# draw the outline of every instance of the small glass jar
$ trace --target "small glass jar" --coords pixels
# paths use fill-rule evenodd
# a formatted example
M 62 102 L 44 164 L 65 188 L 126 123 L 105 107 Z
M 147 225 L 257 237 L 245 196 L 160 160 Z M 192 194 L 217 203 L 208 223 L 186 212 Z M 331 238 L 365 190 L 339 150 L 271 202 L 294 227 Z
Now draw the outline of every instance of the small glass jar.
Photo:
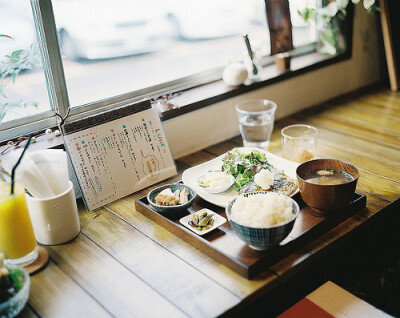
M 311 126 L 302 124 L 298 124 L 292 125 L 286 127 L 281 130 L 282 140 L 282 147 L 284 156 L 288 159 L 294 161 L 301 163 L 311 160 L 315 158 L 317 153 L 317 139 L 318 133 L 317 129 Z

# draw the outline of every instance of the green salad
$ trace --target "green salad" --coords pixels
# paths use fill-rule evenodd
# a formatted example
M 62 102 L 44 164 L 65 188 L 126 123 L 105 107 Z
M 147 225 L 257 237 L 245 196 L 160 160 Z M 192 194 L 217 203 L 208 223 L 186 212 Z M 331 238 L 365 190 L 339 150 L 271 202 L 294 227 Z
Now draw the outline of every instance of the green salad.
M 265 155 L 259 151 L 255 150 L 250 153 L 246 154 L 241 153 L 238 149 L 234 149 L 228 152 L 222 160 L 223 164 L 222 167 L 222 171 L 229 174 L 233 175 L 235 179 L 234 185 L 237 189 L 241 189 L 245 184 L 253 180 L 255 174 L 259 172 L 262 169 L 266 169 L 270 170 L 273 168 L 271 164 L 269 164 Z

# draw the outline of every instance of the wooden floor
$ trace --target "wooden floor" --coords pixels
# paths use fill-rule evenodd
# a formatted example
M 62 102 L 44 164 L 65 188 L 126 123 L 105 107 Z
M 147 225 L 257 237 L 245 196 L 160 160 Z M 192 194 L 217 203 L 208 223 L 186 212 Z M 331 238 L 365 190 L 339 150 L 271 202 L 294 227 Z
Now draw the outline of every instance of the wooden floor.
M 393 93 L 386 89 L 373 89 L 334 100 L 323 105 L 294 115 L 276 123 L 270 147 L 271 152 L 280 154 L 280 129 L 289 124 L 302 123 L 313 125 L 319 130 L 318 153 L 320 157 L 342 159 L 356 164 L 361 172 L 357 191 L 367 196 L 367 207 L 318 239 L 267 269 L 255 279 L 250 281 L 242 277 L 208 257 L 135 211 L 134 204 L 135 200 L 147 193 L 148 189 L 109 205 L 95 213 L 89 214 L 81 208 L 80 217 L 82 230 L 79 236 L 69 244 L 47 247 L 52 260 L 45 270 L 32 277 L 29 305 L 23 312 L 23 317 L 133 317 L 178 317 L 182 316 L 211 317 L 228 313 L 232 315 L 242 316 L 249 312 L 248 306 L 258 302 L 266 305 L 256 307 L 260 316 L 272 316 L 294 301 L 295 297 L 285 303 L 276 304 L 268 297 L 273 293 L 289 294 L 296 279 L 306 281 L 304 272 L 314 278 L 313 267 L 332 259 L 335 251 L 347 246 L 357 250 L 357 242 L 362 242 L 365 230 L 372 230 L 374 234 L 391 229 L 392 211 L 399 208 L 400 182 L 400 93 Z M 209 160 L 242 143 L 238 137 L 182 158 L 176 161 L 181 174 L 187 168 Z M 336 274 L 335 278 L 351 287 L 357 287 L 357 283 Z M 297 298 L 309 291 L 305 286 L 297 284 Z M 164 183 L 180 180 L 180 175 Z M 389 247 L 392 242 L 386 242 L 385 250 Z M 347 249 L 350 262 L 352 251 Z M 342 266 L 347 266 L 349 262 L 343 261 Z

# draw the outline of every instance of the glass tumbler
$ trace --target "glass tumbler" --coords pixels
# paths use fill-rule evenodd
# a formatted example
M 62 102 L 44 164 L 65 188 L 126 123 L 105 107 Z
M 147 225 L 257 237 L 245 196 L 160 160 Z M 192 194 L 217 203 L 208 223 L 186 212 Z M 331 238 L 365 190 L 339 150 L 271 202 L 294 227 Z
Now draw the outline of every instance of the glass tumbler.
M 255 147 L 264 149 L 268 149 L 269 144 L 274 125 L 275 113 L 277 106 L 273 101 L 260 99 L 261 100 L 251 100 L 240 102 L 235 106 L 239 122 L 239 128 L 243 141 L 244 147 Z
M 36 260 L 38 254 L 35 236 L 25 200 L 25 193 L 24 188 L 20 184 L 16 183 L 14 189 L 14 194 L 10 195 L 11 184 L 7 182 L 0 182 L 0 249 L 5 255 L 6 259 L 5 263 L 7 264 L 24 266 L 29 264 Z
M 295 125 L 291 125 L 286 127 L 281 130 L 282 140 L 282 146 L 284 155 L 287 159 L 301 163 L 314 159 L 316 155 L 317 145 L 316 146 L 318 133 L 317 129 L 311 126 L 303 124 L 297 124 Z

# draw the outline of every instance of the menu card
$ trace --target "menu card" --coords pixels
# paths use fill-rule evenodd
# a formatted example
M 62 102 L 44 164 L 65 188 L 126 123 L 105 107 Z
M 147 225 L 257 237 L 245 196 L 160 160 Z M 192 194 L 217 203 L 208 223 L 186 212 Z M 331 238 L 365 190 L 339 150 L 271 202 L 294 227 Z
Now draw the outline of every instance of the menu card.
M 177 170 L 167 142 L 166 137 L 160 118 L 156 109 L 152 108 L 149 100 L 140 103 L 71 122 L 66 122 L 63 126 L 63 134 L 65 145 L 80 186 L 87 210 L 94 210 L 106 204 L 130 194 L 176 174 Z

